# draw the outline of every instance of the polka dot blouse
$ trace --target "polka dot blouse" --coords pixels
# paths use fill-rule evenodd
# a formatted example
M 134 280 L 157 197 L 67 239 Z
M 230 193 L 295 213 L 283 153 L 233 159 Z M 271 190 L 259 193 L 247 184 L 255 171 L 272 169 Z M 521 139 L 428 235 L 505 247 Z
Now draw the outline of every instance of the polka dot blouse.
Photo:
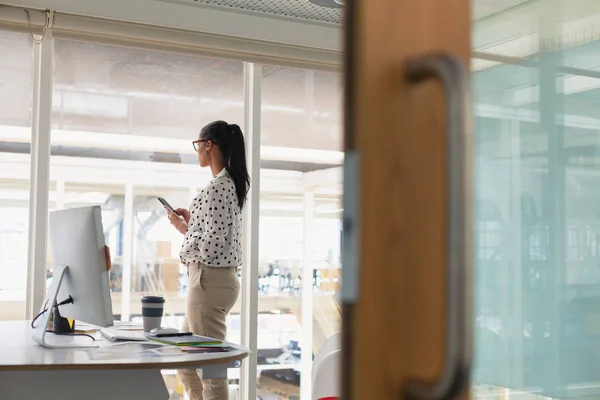
M 239 206 L 234 183 L 228 172 L 224 168 L 193 200 L 189 209 L 191 216 L 188 228 L 180 253 L 181 260 L 184 264 L 191 263 L 200 263 L 213 267 L 236 267 L 241 265 L 242 259 L 242 213 Z

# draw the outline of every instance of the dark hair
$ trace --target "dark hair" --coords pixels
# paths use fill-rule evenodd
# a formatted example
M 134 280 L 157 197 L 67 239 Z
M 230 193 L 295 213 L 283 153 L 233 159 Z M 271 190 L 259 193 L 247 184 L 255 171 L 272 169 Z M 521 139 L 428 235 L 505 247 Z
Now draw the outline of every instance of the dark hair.
M 235 124 L 229 124 L 224 121 L 214 121 L 205 126 L 201 131 L 199 136 L 200 140 L 205 140 L 210 141 L 219 146 L 223 154 L 226 169 L 231 177 L 235 185 L 239 208 L 243 208 L 250 185 L 250 177 L 247 169 L 244 136 L 239 126 Z

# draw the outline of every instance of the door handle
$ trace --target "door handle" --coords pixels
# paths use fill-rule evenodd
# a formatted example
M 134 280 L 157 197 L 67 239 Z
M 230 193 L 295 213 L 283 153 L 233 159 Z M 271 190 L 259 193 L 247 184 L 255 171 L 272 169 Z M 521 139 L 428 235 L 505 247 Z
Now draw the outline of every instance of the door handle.
M 471 148 L 473 136 L 471 84 L 469 72 L 461 59 L 451 54 L 441 53 L 432 53 L 407 60 L 404 66 L 404 74 L 410 83 L 419 83 L 433 78 L 440 82 L 445 92 L 446 153 L 447 228 L 446 267 L 446 292 L 445 297 L 446 323 L 445 353 L 442 373 L 436 382 L 427 382 L 417 378 L 408 380 L 403 387 L 405 396 L 419 400 L 445 400 L 454 399 L 463 392 L 468 384 L 472 359 L 473 334 L 472 305 L 472 187 Z

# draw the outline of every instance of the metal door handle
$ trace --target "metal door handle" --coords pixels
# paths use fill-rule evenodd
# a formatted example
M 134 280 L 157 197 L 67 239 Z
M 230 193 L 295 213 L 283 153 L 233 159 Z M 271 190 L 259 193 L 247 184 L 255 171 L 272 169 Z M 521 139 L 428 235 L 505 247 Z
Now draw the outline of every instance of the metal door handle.
M 445 91 L 445 102 L 447 165 L 447 210 L 448 220 L 447 227 L 446 302 L 445 306 L 447 322 L 443 370 L 437 382 L 427 382 L 417 379 L 411 379 L 404 385 L 405 395 L 411 398 L 421 400 L 447 400 L 455 398 L 462 393 L 468 384 L 472 359 L 472 337 L 473 333 L 472 306 L 472 189 L 471 146 L 473 137 L 472 110 L 472 103 L 469 72 L 463 62 L 454 55 L 442 53 L 434 53 L 407 60 L 404 68 L 405 77 L 411 82 L 418 83 L 434 77 L 439 80 Z

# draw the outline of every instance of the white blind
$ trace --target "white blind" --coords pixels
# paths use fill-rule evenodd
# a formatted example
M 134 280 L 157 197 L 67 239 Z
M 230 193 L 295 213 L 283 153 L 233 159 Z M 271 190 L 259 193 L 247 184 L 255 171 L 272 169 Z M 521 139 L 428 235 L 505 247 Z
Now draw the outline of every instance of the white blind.
M 327 70 L 339 70 L 342 59 L 340 52 L 326 50 L 314 49 L 291 45 L 259 41 L 213 34 L 139 24 L 56 12 L 54 15 L 52 33 L 54 37 L 96 42 L 106 44 L 129 46 L 194 55 L 198 55 L 250 62 Z M 0 29 L 12 30 L 42 34 L 46 21 L 46 12 L 39 10 L 27 10 L 23 8 L 0 5 Z M 30 14 L 30 23 L 28 22 L 26 10 Z

